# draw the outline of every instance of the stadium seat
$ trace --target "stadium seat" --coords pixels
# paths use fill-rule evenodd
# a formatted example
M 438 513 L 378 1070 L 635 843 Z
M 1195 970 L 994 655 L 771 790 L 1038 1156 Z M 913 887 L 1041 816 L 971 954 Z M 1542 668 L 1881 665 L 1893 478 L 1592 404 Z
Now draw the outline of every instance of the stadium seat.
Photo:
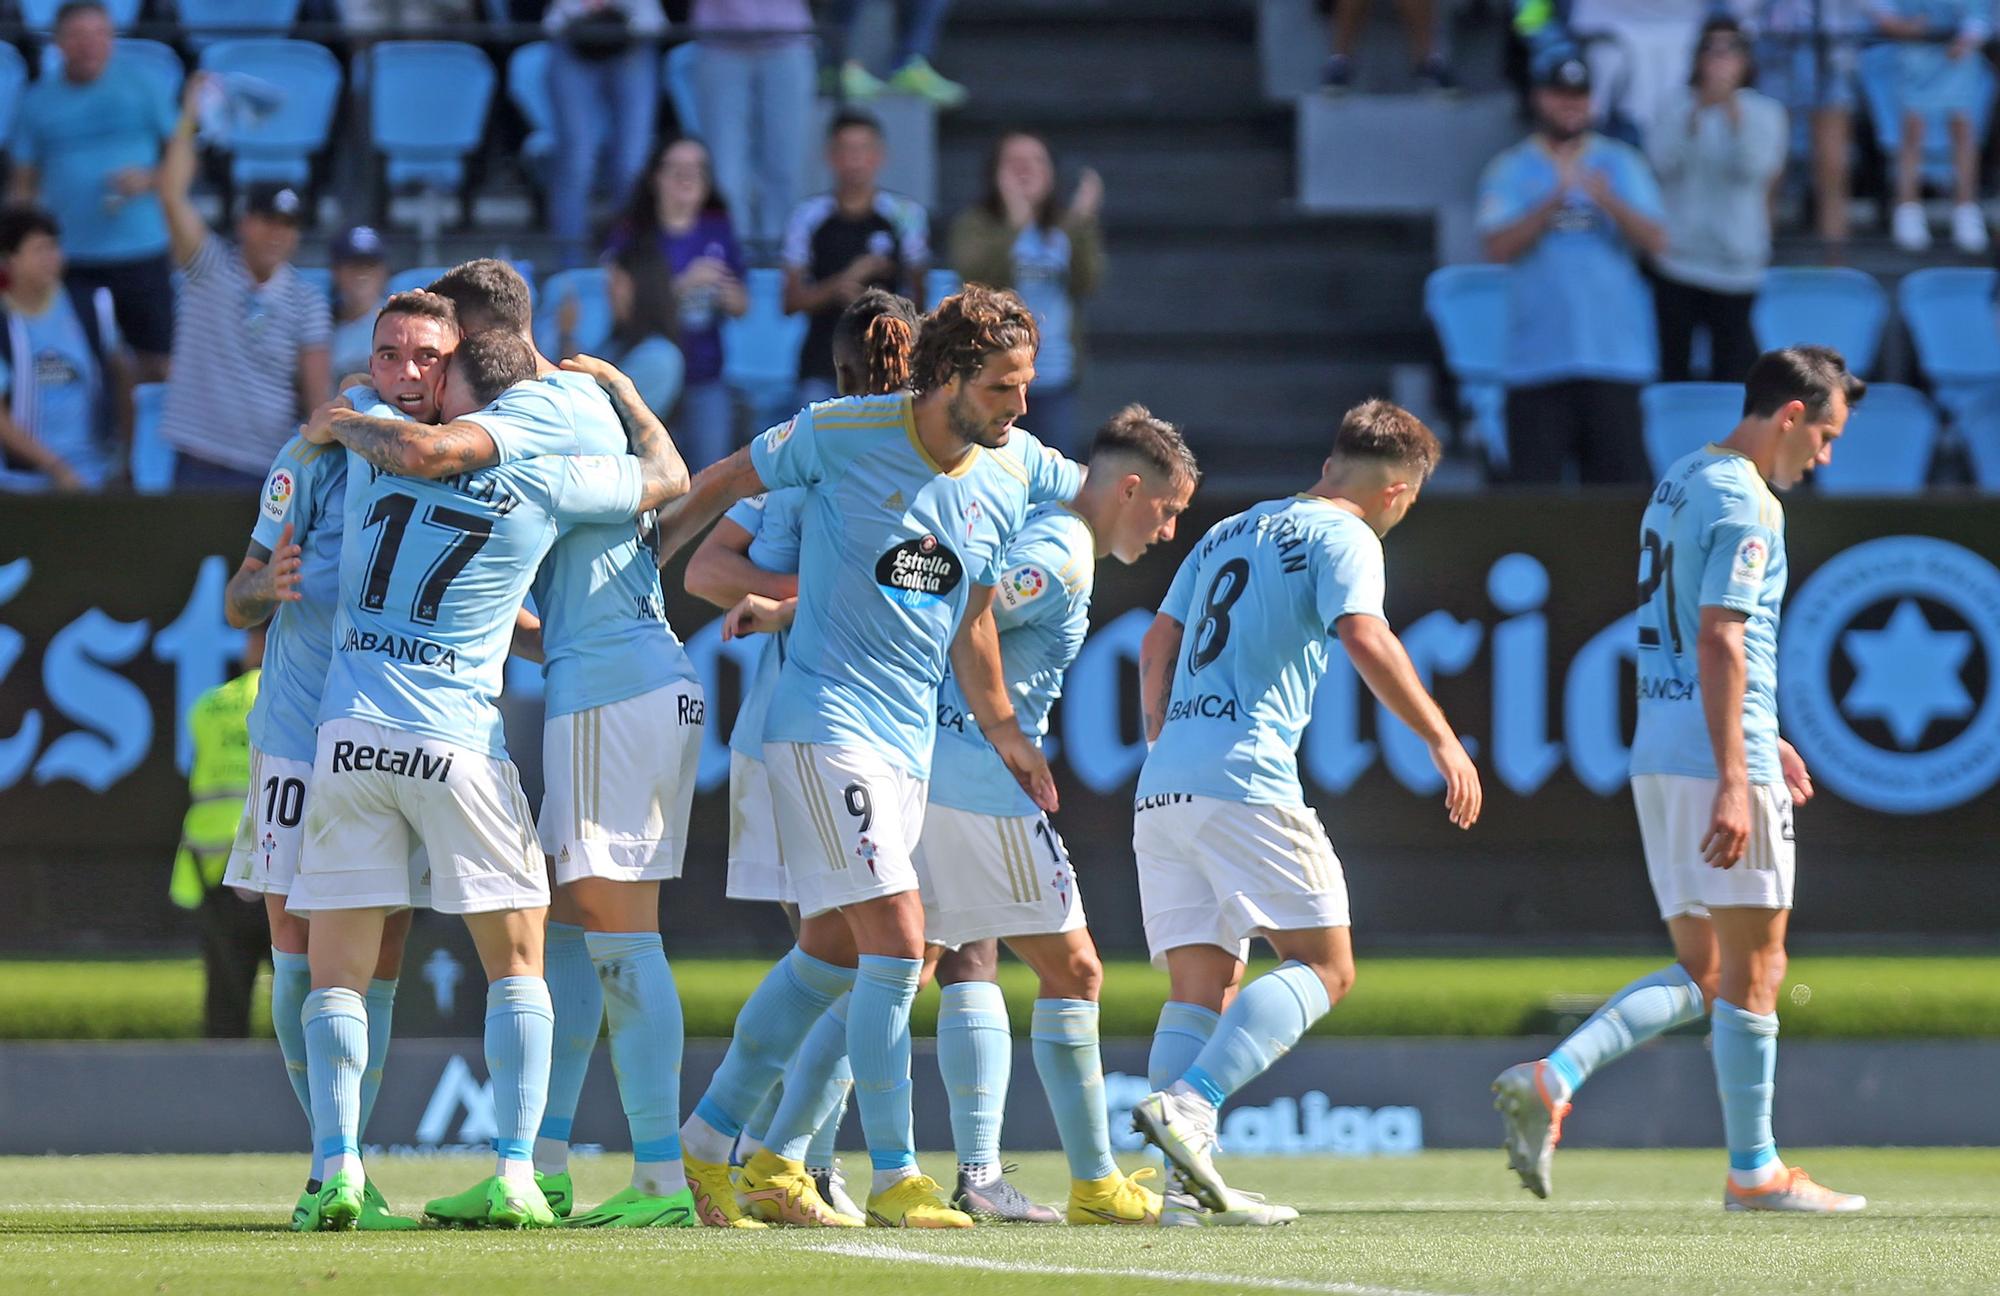
M 171 46 L 158 41 L 140 38 L 120 37 L 115 40 L 114 56 L 122 66 L 136 66 L 141 73 L 155 79 L 170 102 L 178 107 L 185 71 L 180 57 Z M 60 75 L 64 62 L 60 49 L 52 42 L 42 48 L 38 75 L 43 78 Z
M 924 307 L 931 308 L 946 297 L 956 294 L 963 286 L 962 276 L 949 268 L 935 267 L 927 272 L 924 282 Z
M 232 154 L 231 176 L 240 185 L 274 181 L 303 187 L 311 178 L 312 156 L 325 148 L 343 84 L 340 64 L 326 48 L 313 42 L 278 39 L 221 40 L 205 47 L 200 57 L 201 69 L 223 75 L 254 78 L 282 90 L 274 112 L 238 126 L 230 138 L 217 143 Z
M 18 7 L 22 23 L 29 30 L 35 32 L 53 31 L 56 16 L 65 0 L 21 0 Z M 141 5 L 141 0 L 104 0 L 104 7 L 116 31 L 123 31 L 130 27 L 136 18 Z
M 2000 399 L 1990 399 L 1978 402 L 1958 417 L 1955 430 L 1959 442 L 1964 448 L 1975 482 L 1985 490 L 2000 492 Z
M 0 146 L 12 141 L 14 122 L 21 97 L 28 80 L 27 66 L 16 48 L 10 43 L 0 42 Z
M 439 191 L 456 190 L 463 178 L 464 159 L 481 144 L 494 89 L 495 73 L 489 57 L 476 46 L 456 42 L 392 41 L 376 45 L 372 52 L 371 136 L 375 147 L 387 157 L 387 176 L 391 187 L 419 187 Z
M 1918 390 L 1898 383 L 1871 384 L 1862 403 L 1855 409 L 1827 464 L 1813 471 L 1812 478 L 1820 492 L 1834 494 L 1915 494 L 1923 491 L 1939 435 L 1939 420 L 1929 400 Z
M 698 42 L 686 41 L 672 48 L 664 55 L 662 65 L 662 81 L 672 104 L 681 135 L 702 137 L 697 90 L 697 67 L 700 55 Z
M 1990 268 L 1926 268 L 1906 275 L 1897 287 L 1898 309 L 1911 336 L 1919 364 L 1930 381 L 1939 403 L 1957 420 L 1964 420 L 2000 386 L 2000 319 L 1996 319 L 1995 302 L 1996 272 Z
M 1642 415 L 1644 443 L 1654 477 L 1662 476 L 1674 462 L 1701 446 L 1726 437 L 1741 419 L 1744 396 L 1741 384 L 1709 382 L 1655 383 L 1642 391 Z
M 597 353 L 611 333 L 614 324 L 608 289 L 608 272 L 600 266 L 559 271 L 545 279 L 538 294 L 534 322 L 534 335 L 538 347 L 546 355 L 558 359 L 577 352 Z M 561 349 L 557 317 L 562 303 L 572 298 L 578 302 L 579 317 L 571 347 Z
M 1888 316 L 1887 293 L 1872 275 L 1846 267 L 1774 267 L 1769 271 L 1752 309 L 1752 322 L 1760 351 L 1800 344 L 1826 345 L 1840 351 L 1852 371 L 1865 377 L 1872 371 Z
M 619 366 L 631 381 L 645 404 L 664 419 L 670 414 L 682 391 L 685 369 L 684 357 L 679 347 L 665 337 L 650 337 L 619 358 Z
M 172 490 L 176 456 L 174 449 L 160 436 L 160 425 L 163 411 L 165 383 L 137 384 L 133 389 L 135 416 L 130 466 L 133 489 L 140 494 L 165 494 Z
M 1885 42 L 1864 50 L 1858 59 L 1857 78 L 1883 155 L 1893 160 L 1899 152 L 1903 110 L 1900 99 L 1900 80 L 1897 46 Z M 1926 113 L 1922 170 L 1924 182 L 1933 186 L 1950 187 L 1954 174 L 1948 125 L 1944 112 Z M 1994 97 L 1994 78 L 1990 65 L 1982 58 L 1975 60 L 1981 83 L 1973 126 L 1983 148 Z
M 289 32 L 296 18 L 301 0 L 178 0 L 181 26 L 193 48 L 199 50 L 216 41 L 270 36 L 279 37 Z
M 529 131 L 519 148 L 531 178 L 546 185 L 547 167 L 555 149 L 553 106 L 547 84 L 550 47 L 547 41 L 535 41 L 517 47 L 508 59 L 506 75 L 508 96 L 527 124 Z
M 1501 382 L 1508 314 L 1508 271 L 1504 266 L 1474 264 L 1443 266 L 1426 278 L 1424 308 L 1437 333 L 1446 366 L 1460 388 L 1461 405 L 1472 439 L 1483 448 L 1489 465 L 1498 470 L 1508 463 L 1504 416 L 1505 394 Z
M 424 288 L 444 274 L 451 267 L 440 265 L 409 268 L 392 274 L 387 282 L 386 290 L 389 295 Z
M 804 315 L 788 316 L 782 310 L 783 272 L 772 268 L 751 268 L 744 279 L 749 304 L 744 316 L 723 320 L 724 378 L 750 404 L 759 431 L 792 413 L 791 401 L 797 382 L 798 357 L 808 323 Z

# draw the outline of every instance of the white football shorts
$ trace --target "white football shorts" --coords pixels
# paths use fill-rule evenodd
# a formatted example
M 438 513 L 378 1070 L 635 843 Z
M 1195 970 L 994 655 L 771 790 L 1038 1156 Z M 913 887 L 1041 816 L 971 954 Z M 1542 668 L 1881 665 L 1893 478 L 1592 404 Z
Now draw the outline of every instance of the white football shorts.
M 563 885 L 588 876 L 624 882 L 678 879 L 682 871 L 689 816 L 697 777 L 705 720 L 704 697 L 699 682 L 682 680 L 628 699 L 546 720 L 544 731 L 544 795 L 539 822 L 540 849 L 552 859 L 556 883 Z
M 765 744 L 765 763 L 785 866 L 802 916 L 809 917 L 851 904 L 919 889 L 913 858 L 924 820 L 927 784 L 873 750 L 829 745 L 773 742 Z
M 430 908 L 454 914 L 546 907 L 549 901 L 548 876 L 529 807 L 512 762 L 432 738 L 410 734 L 362 720 L 343 718 L 322 723 L 306 807 L 304 843 L 287 907 L 294 912 L 413 905 L 426 876 L 407 864 L 419 844 L 429 859 Z
M 1044 814 L 997 817 L 933 804 L 926 809 L 915 860 L 925 909 L 927 942 L 955 949 L 980 939 L 1065 933 L 1083 928 L 1087 921 L 1065 845 Z
M 288 896 L 295 879 L 305 834 L 304 813 L 312 772 L 311 763 L 267 755 L 252 746 L 252 775 L 224 878 L 227 886 L 269 895 Z M 420 845 L 412 851 L 410 874 L 414 878 L 411 904 L 415 907 L 429 906 L 428 862 Z
M 764 763 L 732 750 L 730 757 L 730 815 L 726 892 L 729 899 L 796 903 L 796 896 L 786 875 L 772 800 L 770 783 Z
M 1795 857 L 1793 810 L 1789 792 L 1782 783 L 1750 786 L 1750 832 L 1743 859 L 1728 869 L 1713 868 L 1705 859 L 1700 845 L 1710 825 L 1717 784 L 1715 779 L 1665 774 L 1632 775 L 1631 783 L 1648 873 L 1663 920 L 1683 916 L 1705 917 L 1713 907 L 1742 907 L 1789 910 L 1794 905 Z
M 1342 867 L 1317 816 L 1307 807 L 1244 803 L 1187 794 L 1165 794 L 1141 798 L 1135 805 L 1134 840 L 1144 924 L 1152 962 L 1163 967 L 1169 950 L 1195 944 L 1214 945 L 1247 959 L 1250 937 L 1264 932 L 1349 926 L 1348 896 Z

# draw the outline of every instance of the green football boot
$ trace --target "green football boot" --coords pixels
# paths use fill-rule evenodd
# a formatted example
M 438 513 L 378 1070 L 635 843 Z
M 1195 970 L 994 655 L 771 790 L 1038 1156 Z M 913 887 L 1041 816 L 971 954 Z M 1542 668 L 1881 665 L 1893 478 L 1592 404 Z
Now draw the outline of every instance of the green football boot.
M 421 1228 L 420 1222 L 416 1219 L 393 1214 L 382 1194 L 372 1180 L 365 1182 L 361 1215 L 358 1221 L 358 1228 L 362 1231 L 406 1231 Z
M 559 1218 L 568 1218 L 574 1210 L 576 1204 L 571 1174 L 567 1171 L 546 1174 L 536 1171 L 535 1180 L 552 1212 Z
M 554 1226 L 556 1219 L 539 1188 L 532 1185 L 516 1185 L 493 1175 L 461 1193 L 429 1201 L 425 1207 L 425 1215 L 444 1224 L 472 1228 L 533 1228 Z
M 667 1197 L 648 1196 L 635 1188 L 628 1187 L 607 1200 L 595 1209 L 567 1220 L 566 1227 L 577 1228 L 694 1228 L 700 1225 L 691 1191 L 686 1189 Z
M 318 1192 L 309 1188 L 303 1191 L 295 1204 L 290 1223 L 290 1229 L 295 1232 L 319 1232 Z
M 363 1175 L 354 1171 L 345 1171 L 325 1179 L 317 1196 L 318 1231 L 349 1231 L 355 1229 L 362 1211 L 364 1184 Z

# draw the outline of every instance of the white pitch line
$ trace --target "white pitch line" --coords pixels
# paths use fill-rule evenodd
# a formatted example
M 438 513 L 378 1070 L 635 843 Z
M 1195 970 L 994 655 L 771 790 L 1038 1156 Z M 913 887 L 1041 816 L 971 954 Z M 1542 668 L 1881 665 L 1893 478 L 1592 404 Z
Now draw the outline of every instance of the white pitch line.
M 1007 1274 L 1076 1277 L 1095 1277 L 1215 1286 L 1224 1285 L 1275 1291 L 1321 1293 L 1331 1296 L 1439 1296 L 1443 1294 L 1363 1284 L 1216 1273 L 1196 1273 L 1139 1269 L 1093 1268 L 1001 1260 L 923 1252 L 870 1243 L 837 1243 L 811 1248 L 816 1253 L 828 1253 L 868 1261 L 988 1271 Z

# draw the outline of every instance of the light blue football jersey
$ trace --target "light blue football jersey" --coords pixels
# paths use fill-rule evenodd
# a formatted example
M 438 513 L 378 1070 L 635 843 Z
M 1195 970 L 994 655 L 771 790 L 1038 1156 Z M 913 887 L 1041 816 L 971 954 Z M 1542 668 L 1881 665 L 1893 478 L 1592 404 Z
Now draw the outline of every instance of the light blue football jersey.
M 1084 644 L 1095 573 L 1095 542 L 1089 525 L 1072 510 L 1054 503 L 1038 505 L 1007 548 L 993 606 L 1005 678 L 1021 728 L 1039 745 L 1048 730 L 1049 714 L 1060 693 L 1065 672 Z M 979 728 L 954 677 L 948 672 L 939 693 L 930 803 L 979 814 L 1014 817 L 1040 813 Z
M 1760 785 L 1779 782 L 1776 658 L 1781 606 L 1788 579 L 1782 507 L 1750 459 L 1712 444 L 1675 462 L 1655 491 L 1642 518 L 1638 626 L 1638 711 L 1630 772 L 1715 778 L 1717 772 L 1699 690 L 1697 639 L 1702 607 L 1723 607 L 1745 615 L 1746 686 L 1742 723 L 1749 780 Z
M 292 526 L 292 541 L 301 546 L 299 601 L 279 603 L 269 625 L 257 699 L 247 723 L 252 744 L 265 755 L 310 763 L 315 755 L 316 725 L 331 655 L 345 519 L 346 453 L 337 445 L 316 445 L 294 436 L 275 459 L 261 496 L 251 540 L 274 551 L 287 522 Z
M 539 565 L 563 527 L 630 521 L 644 496 L 640 465 L 632 456 L 539 456 L 437 481 L 386 474 L 350 452 L 345 525 L 333 658 L 318 719 L 357 718 L 505 758 L 504 730 L 497 705 L 516 614 Z
M 917 778 L 927 778 L 936 724 L 936 696 L 950 644 L 969 595 L 968 582 L 992 585 L 1000 574 L 1004 549 L 1034 503 L 1072 498 L 1081 484 L 1081 469 L 1017 427 L 999 450 L 975 448 L 950 472 L 942 472 L 918 442 L 909 394 L 842 398 L 814 405 L 756 438 L 750 448 L 753 466 L 767 488 L 803 487 L 799 605 L 766 721 L 766 740 L 873 748 Z
M 1184 560 L 1159 610 L 1185 627 L 1165 724 L 1140 773 L 1139 796 L 1179 793 L 1261 804 L 1303 805 L 1295 754 L 1328 658 L 1327 640 L 1342 616 L 1365 615 L 1385 620 L 1383 555 L 1380 540 L 1359 517 L 1322 497 L 1302 495 L 1265 502 L 1216 524 Z
M 639 521 L 565 528 L 537 574 L 531 589 L 543 623 L 546 716 L 555 717 L 614 703 L 683 680 L 694 680 L 697 674 L 667 620 L 658 571 L 657 540 L 650 515 Z M 466 417 L 492 435 L 503 463 L 550 454 L 625 455 L 628 441 L 610 399 L 589 376 L 564 371 L 516 384 L 485 409 Z
M 724 515 L 749 533 L 752 539 L 746 555 L 755 566 L 774 573 L 795 574 L 799 567 L 799 509 L 805 493 L 797 488 L 775 491 L 741 500 Z M 746 684 L 730 739 L 731 751 L 762 763 L 765 719 L 782 661 L 789 632 L 763 636 L 755 666 Z

